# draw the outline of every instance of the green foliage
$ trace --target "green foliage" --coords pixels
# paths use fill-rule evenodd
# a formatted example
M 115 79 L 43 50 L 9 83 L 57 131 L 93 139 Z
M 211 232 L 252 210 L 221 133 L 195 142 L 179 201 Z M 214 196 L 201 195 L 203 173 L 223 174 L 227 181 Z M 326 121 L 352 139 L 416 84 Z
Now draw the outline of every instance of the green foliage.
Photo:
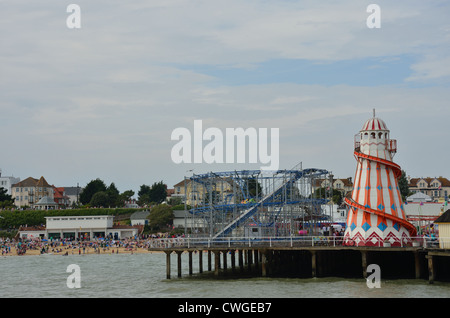
M 101 191 L 105 191 L 108 189 L 107 188 L 104 182 L 98 178 L 97 179 L 90 181 L 83 190 L 80 194 L 80 202 L 85 205 L 86 204 L 90 203 L 91 200 L 94 194 Z
M 326 196 L 329 200 L 330 196 L 330 194 L 332 195 L 331 200 L 332 198 L 333 203 L 340 205 L 341 204 L 343 199 L 342 194 L 339 190 L 335 189 L 333 189 L 332 194 L 330 190 L 330 189 L 323 188 L 319 188 L 314 191 L 313 198 L 315 198 L 320 199 L 318 198 L 324 199 Z
M 168 203 L 173 206 L 175 205 L 179 205 L 183 204 L 183 199 L 182 197 L 178 197 L 172 196 L 174 197 L 170 197 Z
M 90 202 L 90 206 L 95 207 L 105 207 L 109 205 L 110 201 L 110 199 L 108 193 L 105 191 L 101 191 L 96 193 L 92 196 L 92 198 Z
M 149 219 L 149 226 L 152 231 L 157 231 L 162 229 L 166 229 L 167 227 L 173 223 L 174 214 L 173 213 L 172 209 L 169 205 L 165 204 L 160 204 L 155 206 L 150 210 Z
M 105 205 L 102 206 L 112 206 L 116 207 L 121 205 L 120 201 L 119 200 L 119 195 L 120 195 L 119 191 L 116 187 L 114 183 L 111 183 L 109 187 L 107 188 L 106 193 L 107 197 L 107 201 Z
M 399 183 L 398 181 L 399 188 L 402 198 L 403 202 L 407 197 L 411 195 L 410 189 L 409 188 L 408 181 L 406 176 L 406 172 L 403 170 L 402 169 L 402 174 L 400 178 L 399 179 Z
M 142 185 L 138 193 L 138 204 L 143 205 L 145 204 L 149 204 L 153 202 L 157 203 L 161 203 L 166 200 L 167 194 L 167 186 L 162 182 L 164 181 L 161 181 L 157 183 L 154 183 L 151 187 L 147 185 Z
M 14 207 L 14 200 L 12 196 L 7 194 L 7 189 L 0 187 L 0 209 L 5 209 Z
M 9 238 L 11 239 L 15 237 L 17 233 L 17 231 L 0 231 L 0 238 Z
M 134 190 L 127 190 L 121 194 L 113 182 L 108 188 L 102 180 L 97 178 L 97 179 L 90 181 L 86 186 L 80 195 L 80 202 L 84 205 L 109 207 L 122 207 L 125 201 L 129 201 L 134 195 Z
M 185 209 L 185 205 L 183 204 L 180 204 L 172 206 L 172 210 L 174 211 L 177 210 L 183 210 Z M 189 210 L 192 208 L 190 205 L 186 205 L 186 209 Z

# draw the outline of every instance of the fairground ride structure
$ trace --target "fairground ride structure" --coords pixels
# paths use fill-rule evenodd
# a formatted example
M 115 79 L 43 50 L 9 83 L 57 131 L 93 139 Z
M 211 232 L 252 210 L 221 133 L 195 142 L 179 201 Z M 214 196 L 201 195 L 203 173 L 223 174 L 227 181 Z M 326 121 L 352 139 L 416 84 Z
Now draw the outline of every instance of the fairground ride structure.
M 416 236 L 416 227 L 407 221 L 405 210 L 399 188 L 399 179 L 402 173 L 400 166 L 393 162 L 393 158 L 397 150 L 397 141 L 390 139 L 390 133 L 384 121 L 375 117 L 375 109 L 373 117 L 367 120 L 359 134 L 355 135 L 355 149 L 354 153 L 357 163 L 354 185 L 351 198 L 346 198 L 345 202 L 348 207 L 346 230 L 344 234 L 344 245 L 371 246 L 383 246 L 386 242 L 391 246 L 406 246 L 412 244 L 411 237 Z
M 260 170 L 249 170 L 218 172 L 212 172 L 191 176 L 185 180 L 185 202 L 190 202 L 191 208 L 186 208 L 186 224 L 189 224 L 189 235 L 215 238 L 232 237 L 284 237 L 301 233 L 314 235 L 320 222 L 330 222 L 332 216 L 322 212 L 322 205 L 330 201 L 332 188 L 326 189 L 322 195 L 314 194 L 314 185 L 318 179 L 333 178 L 327 170 L 313 168 L 303 169 L 301 163 L 289 170 L 280 170 L 273 172 L 268 172 Z

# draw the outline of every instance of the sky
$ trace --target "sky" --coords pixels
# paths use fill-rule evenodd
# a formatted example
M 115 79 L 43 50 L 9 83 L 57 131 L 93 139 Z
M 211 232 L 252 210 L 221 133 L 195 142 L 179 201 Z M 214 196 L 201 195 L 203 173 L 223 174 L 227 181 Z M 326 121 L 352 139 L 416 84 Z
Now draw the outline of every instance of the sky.
M 412 177 L 449 177 L 450 104 L 450 2 L 445 0 L 400 0 L 394 1 L 332 0 L 134 0 L 130 1 L 44 0 L 36 1 L 0 0 L 0 168 L 3 176 L 44 178 L 56 186 L 84 186 L 93 179 L 100 178 L 107 184 L 114 183 L 121 192 L 130 189 L 138 192 L 140 185 L 163 181 L 171 188 L 186 176 L 214 171 L 260 169 L 261 163 L 234 164 L 228 163 L 174 163 L 170 152 L 177 142 L 171 139 L 172 132 L 181 126 L 193 132 L 194 120 L 202 120 L 204 128 L 214 127 L 224 131 L 228 128 L 279 128 L 279 168 L 288 170 L 301 162 L 303 167 L 326 169 L 339 178 L 354 177 L 356 164 L 353 154 L 353 140 L 375 108 L 377 116 L 386 122 L 392 138 L 398 140 L 398 152 L 393 159 Z M 73 2 L 80 7 L 80 28 L 69 28 L 67 8 Z M 374 2 L 380 9 L 380 28 L 369 28 L 367 7 Z

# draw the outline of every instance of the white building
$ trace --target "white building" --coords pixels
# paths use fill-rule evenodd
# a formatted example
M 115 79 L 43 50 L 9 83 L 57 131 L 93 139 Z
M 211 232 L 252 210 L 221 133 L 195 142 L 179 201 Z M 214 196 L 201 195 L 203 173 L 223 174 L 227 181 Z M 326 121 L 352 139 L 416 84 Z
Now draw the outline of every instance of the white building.
M 150 212 L 146 210 L 144 211 L 140 211 L 133 213 L 130 217 L 131 225 L 148 225 L 149 221 L 148 217 L 150 214 Z
M 190 213 L 183 210 L 175 210 L 173 211 L 174 215 L 173 224 L 174 228 L 185 228 L 188 230 L 202 229 L 207 227 L 207 224 L 204 219 L 196 216 Z
M 1 169 L 0 170 L 0 187 L 2 187 L 6 189 L 7 190 L 7 194 L 10 195 L 12 194 L 12 185 L 20 182 L 20 178 L 18 178 L 10 176 L 2 176 Z
M 32 238 L 39 237 L 49 239 L 72 238 L 76 239 L 81 238 L 89 240 L 91 239 L 108 237 L 116 239 L 130 238 L 140 233 L 142 226 L 129 226 L 113 225 L 114 216 L 102 215 L 96 216 L 64 216 L 46 217 L 46 225 L 45 229 L 39 229 L 39 231 L 30 231 L 30 228 L 19 230 L 20 238 Z
M 80 187 L 64 187 L 64 191 L 69 200 L 68 205 L 71 206 L 74 204 L 79 204 L 79 196 L 81 192 L 82 192 L 84 188 Z

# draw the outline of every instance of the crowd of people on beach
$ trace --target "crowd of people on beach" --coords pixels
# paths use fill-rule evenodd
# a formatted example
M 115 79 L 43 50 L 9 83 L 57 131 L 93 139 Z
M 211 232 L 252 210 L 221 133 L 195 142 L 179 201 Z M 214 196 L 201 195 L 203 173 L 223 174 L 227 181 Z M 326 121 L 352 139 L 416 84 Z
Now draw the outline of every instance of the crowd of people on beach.
M 0 245 L 2 256 L 13 255 L 25 255 L 28 250 L 38 250 L 40 254 L 53 254 L 68 255 L 92 253 L 98 254 L 105 253 L 111 253 L 118 254 L 119 250 L 131 253 L 137 252 L 140 249 L 146 250 L 150 247 L 160 246 L 164 239 L 174 241 L 184 236 L 153 235 L 142 235 L 130 238 L 122 239 L 121 240 L 108 238 L 96 238 L 91 240 L 70 238 L 58 239 L 53 239 L 49 240 L 41 238 L 27 239 L 20 239 L 0 238 Z

